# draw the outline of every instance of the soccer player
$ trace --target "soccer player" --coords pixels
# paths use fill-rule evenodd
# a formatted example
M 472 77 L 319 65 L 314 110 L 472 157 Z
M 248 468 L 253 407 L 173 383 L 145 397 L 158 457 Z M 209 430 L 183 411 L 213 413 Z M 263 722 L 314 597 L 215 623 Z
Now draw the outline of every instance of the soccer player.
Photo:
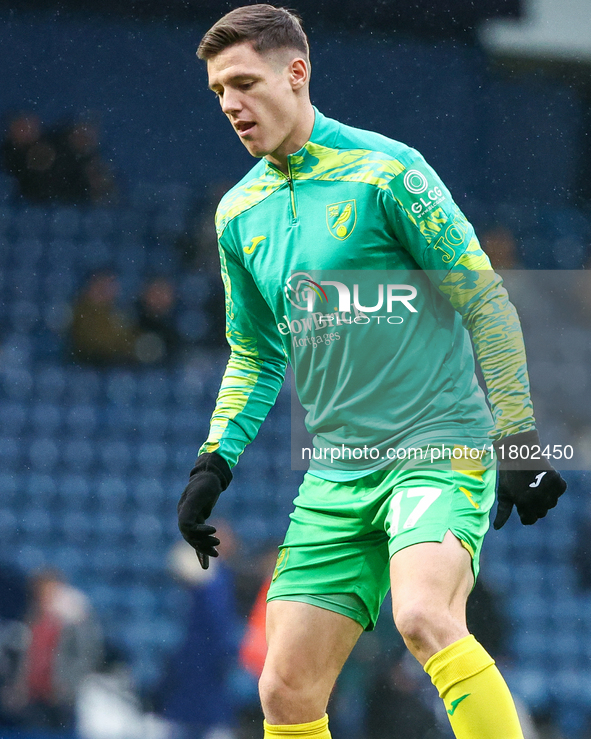
M 216 215 L 231 353 L 206 439 L 178 505 L 180 530 L 206 568 L 219 540 L 206 520 L 232 478 L 231 469 L 259 429 L 282 384 L 288 357 L 314 445 L 268 595 L 267 624 L 268 652 L 260 683 L 266 738 L 328 739 L 326 708 L 333 684 L 361 632 L 373 628 L 385 592 L 391 587 L 394 621 L 406 644 L 438 689 L 457 739 L 519 739 L 522 735 L 511 695 L 492 658 L 466 630 L 465 603 L 477 575 L 480 550 L 494 496 L 497 473 L 491 442 L 500 464 L 496 529 L 503 525 L 515 505 L 523 524 L 532 524 L 556 504 L 567 485 L 540 452 L 530 396 L 521 329 L 515 311 L 470 226 L 443 183 L 416 150 L 378 134 L 349 127 L 323 116 L 309 101 L 309 47 L 298 17 L 284 9 L 262 4 L 238 8 L 221 18 L 203 37 L 197 55 L 206 61 L 210 88 L 247 151 L 260 160 L 222 199 Z M 476 380 L 470 335 L 486 382 L 490 411 Z

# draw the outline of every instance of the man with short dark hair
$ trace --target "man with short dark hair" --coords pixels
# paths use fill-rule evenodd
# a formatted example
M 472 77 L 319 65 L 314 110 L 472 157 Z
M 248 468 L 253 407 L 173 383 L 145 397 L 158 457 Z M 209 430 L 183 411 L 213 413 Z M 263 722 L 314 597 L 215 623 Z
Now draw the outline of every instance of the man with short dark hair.
M 501 459 L 496 528 L 503 525 L 515 505 L 523 523 L 532 524 L 554 506 L 567 485 L 544 457 L 532 463 L 539 441 L 533 417 L 521 330 L 515 311 L 468 223 L 439 178 L 416 150 L 381 135 L 345 126 L 322 115 L 310 102 L 308 44 L 297 16 L 266 4 L 232 10 L 205 33 L 197 55 L 207 61 L 209 86 L 247 151 L 261 160 L 221 201 L 216 216 L 231 352 L 207 438 L 179 504 L 179 527 L 206 567 L 219 541 L 206 521 L 246 444 L 253 440 L 281 386 L 288 356 L 314 444 L 269 591 L 267 617 L 268 653 L 260 683 L 266 737 L 329 738 L 326 708 L 334 681 L 363 629 L 373 629 L 382 600 L 391 586 L 394 620 L 410 651 L 425 668 L 441 695 L 457 739 L 523 739 L 511 696 L 493 660 L 466 630 L 465 604 L 478 572 L 479 554 L 494 497 L 496 470 L 491 438 Z M 476 380 L 469 330 L 485 377 L 492 416 Z

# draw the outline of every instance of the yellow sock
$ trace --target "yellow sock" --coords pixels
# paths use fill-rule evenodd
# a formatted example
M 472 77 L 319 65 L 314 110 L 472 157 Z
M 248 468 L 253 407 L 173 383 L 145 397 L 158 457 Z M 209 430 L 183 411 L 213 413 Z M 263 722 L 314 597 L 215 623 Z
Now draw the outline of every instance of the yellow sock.
M 470 635 L 459 640 L 432 656 L 424 667 L 443 700 L 454 733 L 457 739 L 524 739 L 513 700 L 505 681 L 496 667 L 494 661 L 482 646 Z
M 268 724 L 266 720 L 264 722 L 264 739 L 331 739 L 331 735 L 328 727 L 328 714 L 322 718 L 311 722 L 301 724 L 275 725 Z

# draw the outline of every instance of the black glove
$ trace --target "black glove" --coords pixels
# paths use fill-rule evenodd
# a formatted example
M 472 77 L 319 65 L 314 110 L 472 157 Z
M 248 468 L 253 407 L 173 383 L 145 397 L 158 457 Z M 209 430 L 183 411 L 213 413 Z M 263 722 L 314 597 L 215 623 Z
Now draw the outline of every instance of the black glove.
M 544 517 L 550 508 L 555 507 L 560 496 L 565 492 L 567 484 L 558 472 L 551 466 L 546 457 L 542 455 L 538 432 L 535 429 L 506 437 L 494 443 L 499 463 L 499 476 L 497 494 L 498 506 L 493 526 L 497 531 L 506 523 L 515 504 L 522 524 L 529 525 Z
M 214 452 L 200 455 L 191 471 L 189 482 L 182 494 L 177 507 L 179 528 L 185 540 L 195 548 L 200 564 L 206 570 L 209 566 L 209 557 L 217 557 L 218 553 L 215 547 L 220 544 L 219 539 L 213 535 L 216 531 L 215 527 L 205 524 L 205 520 L 210 516 L 219 496 L 227 487 L 232 479 L 232 473 L 226 461 L 218 454 Z

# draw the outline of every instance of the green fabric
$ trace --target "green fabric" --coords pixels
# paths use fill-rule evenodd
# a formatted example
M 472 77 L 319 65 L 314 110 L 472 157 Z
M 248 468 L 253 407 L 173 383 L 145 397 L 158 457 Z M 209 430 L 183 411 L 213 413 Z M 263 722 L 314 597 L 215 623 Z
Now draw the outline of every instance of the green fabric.
M 377 134 L 347 127 L 317 112 L 310 142 L 288 158 L 288 177 L 263 158 L 221 201 L 216 218 L 226 296 L 227 333 L 231 354 L 207 439 L 200 452 L 218 451 L 232 466 L 255 435 L 279 393 L 288 357 L 293 365 L 297 393 L 307 413 L 306 426 L 315 438 L 310 470 L 327 479 L 351 479 L 391 465 L 388 450 L 431 443 L 481 447 L 495 437 L 534 427 L 520 327 L 499 280 L 491 280 L 490 263 L 479 247 L 474 232 L 435 172 L 414 149 Z M 475 376 L 474 357 L 467 328 L 472 330 L 495 412 L 496 428 Z M 375 456 L 354 459 L 353 452 L 366 446 Z M 330 459 L 331 452 L 343 448 L 341 459 Z M 477 281 L 484 274 L 485 290 Z
M 370 617 L 365 629 L 373 629 L 383 600 L 389 588 L 389 559 L 401 549 L 423 542 L 441 542 L 448 531 L 452 531 L 471 554 L 474 577 L 478 576 L 480 552 L 489 521 L 488 515 L 495 498 L 496 469 L 486 469 L 462 471 L 415 468 L 376 472 L 355 481 L 341 482 L 328 481 L 306 473 L 298 495 L 268 594 L 268 599 L 299 595 L 324 595 L 328 593 L 353 593 L 363 600 Z
M 301 602 L 335 612 L 348 617 L 356 621 L 366 630 L 370 623 L 370 617 L 364 602 L 360 597 L 353 593 L 339 593 L 335 594 L 315 595 L 283 595 L 274 597 L 267 597 L 267 601 L 278 599 L 283 600 Z

